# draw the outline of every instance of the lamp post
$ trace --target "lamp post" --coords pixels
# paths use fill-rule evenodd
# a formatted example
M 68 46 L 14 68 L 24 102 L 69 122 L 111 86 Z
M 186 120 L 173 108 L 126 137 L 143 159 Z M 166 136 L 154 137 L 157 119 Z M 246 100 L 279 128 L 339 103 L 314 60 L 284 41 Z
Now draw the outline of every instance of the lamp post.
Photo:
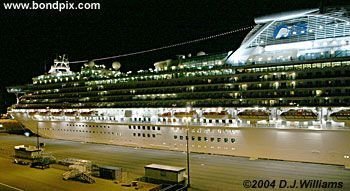
M 189 147 L 189 119 L 191 118 L 185 118 L 187 119 L 186 121 L 187 125 L 186 138 L 187 136 L 186 141 L 186 143 L 187 147 L 186 147 L 187 163 L 187 179 L 188 177 L 187 186 L 189 189 L 190 185 L 190 161 L 189 154 L 190 156 Z
M 39 122 L 37 122 L 37 130 L 36 134 L 37 138 L 37 147 L 39 151 L 40 149 L 39 136 L 39 129 L 38 125 L 39 127 Z

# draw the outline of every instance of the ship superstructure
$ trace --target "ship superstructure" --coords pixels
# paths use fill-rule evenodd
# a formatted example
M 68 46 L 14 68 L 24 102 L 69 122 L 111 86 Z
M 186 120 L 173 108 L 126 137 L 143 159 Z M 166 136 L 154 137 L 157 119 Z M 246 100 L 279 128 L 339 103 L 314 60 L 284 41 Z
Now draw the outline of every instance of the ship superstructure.
M 68 61 L 64 56 L 57 60 L 48 74 L 33 78 L 33 84 L 25 86 L 9 87 L 7 91 L 22 95 L 17 104 L 13 105 L 8 112 L 34 132 L 38 127 L 41 136 L 53 138 L 172 150 L 185 150 L 187 137 L 192 152 L 198 152 L 253 157 L 349 165 L 350 146 L 350 44 L 350 27 L 349 12 L 347 8 L 330 8 L 323 15 L 316 9 L 298 11 L 256 18 L 257 26 L 248 34 L 237 51 L 219 54 L 208 54 L 202 53 L 193 57 L 179 57 L 175 60 L 168 60 L 155 63 L 154 69 L 123 73 L 119 71 L 120 63 L 113 63 L 113 70 L 91 62 L 84 65 L 79 73 L 70 71 Z

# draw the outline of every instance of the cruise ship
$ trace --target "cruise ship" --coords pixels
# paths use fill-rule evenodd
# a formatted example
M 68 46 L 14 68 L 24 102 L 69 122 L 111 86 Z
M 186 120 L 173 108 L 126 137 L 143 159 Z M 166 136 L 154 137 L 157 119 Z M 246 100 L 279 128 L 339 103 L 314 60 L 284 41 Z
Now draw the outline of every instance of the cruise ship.
M 28 85 L 7 87 L 8 92 L 17 94 L 17 103 L 8 108 L 8 113 L 32 131 L 49 138 L 179 151 L 186 151 L 187 139 L 190 152 L 249 157 L 253 159 L 270 159 L 332 164 L 350 166 L 350 8 L 332 7 L 321 11 L 317 9 L 308 9 L 274 14 L 255 18 L 256 25 L 246 36 L 237 50 L 218 54 L 208 54 L 201 52 L 194 56 L 184 56 L 155 63 L 153 69 L 122 73 L 119 69 L 121 64 L 115 61 L 110 68 L 90 62 L 84 64 L 79 72 L 70 71 L 68 59 L 64 56 L 57 58 L 47 74 L 33 78 L 33 83 Z

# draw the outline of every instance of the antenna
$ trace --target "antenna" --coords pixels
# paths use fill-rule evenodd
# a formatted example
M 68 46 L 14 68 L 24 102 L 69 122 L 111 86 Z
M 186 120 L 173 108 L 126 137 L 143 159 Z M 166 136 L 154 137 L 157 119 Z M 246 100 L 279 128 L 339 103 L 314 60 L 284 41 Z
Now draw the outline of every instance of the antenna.
M 63 56 L 58 56 L 58 58 L 54 59 L 54 64 L 51 68 L 48 73 L 52 74 L 64 72 L 70 72 L 70 70 L 68 58 L 65 57 L 67 56 L 63 54 Z
M 327 4 L 327 0 L 321 0 L 319 9 L 320 13 L 320 14 L 324 14 L 325 10 L 325 5 Z

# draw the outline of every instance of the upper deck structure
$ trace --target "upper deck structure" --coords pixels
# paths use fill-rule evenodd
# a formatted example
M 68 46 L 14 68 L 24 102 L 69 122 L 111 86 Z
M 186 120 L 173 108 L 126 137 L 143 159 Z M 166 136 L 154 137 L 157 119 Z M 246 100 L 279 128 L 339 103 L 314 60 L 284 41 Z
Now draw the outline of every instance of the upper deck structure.
M 321 14 L 319 9 L 311 9 L 288 12 L 259 17 L 255 18 L 256 25 L 244 39 L 239 49 L 234 52 L 228 59 L 228 63 L 235 65 L 271 63 L 279 63 L 292 61 L 319 60 L 330 58 L 350 57 L 350 27 L 349 8 L 342 8 L 327 8 L 325 13 Z

